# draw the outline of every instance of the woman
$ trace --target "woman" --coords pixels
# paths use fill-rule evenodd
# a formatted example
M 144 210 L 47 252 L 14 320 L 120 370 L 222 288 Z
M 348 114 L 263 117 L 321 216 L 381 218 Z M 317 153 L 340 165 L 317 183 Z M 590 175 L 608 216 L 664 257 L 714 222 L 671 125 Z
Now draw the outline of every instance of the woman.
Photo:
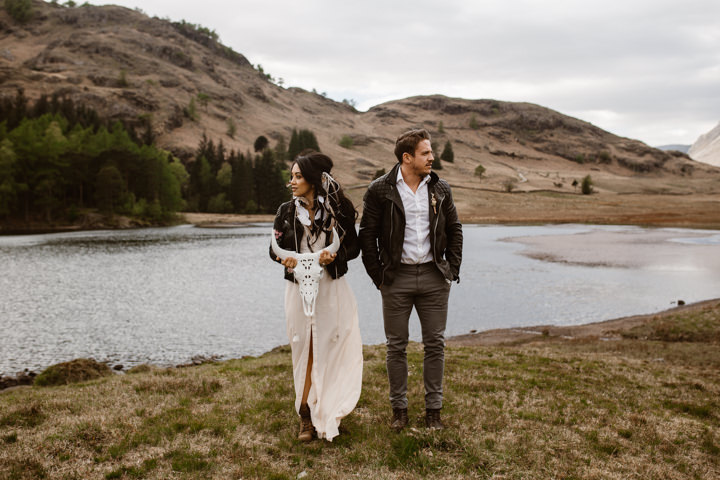
M 363 357 L 355 297 L 343 275 L 348 271 L 347 262 L 359 255 L 359 244 L 355 228 L 356 212 L 352 203 L 343 193 L 339 185 L 330 175 L 333 163 L 327 155 L 313 151 L 301 153 L 292 164 L 290 184 L 294 199 L 279 206 L 274 223 L 274 234 L 280 249 L 303 253 L 320 251 L 319 262 L 324 269 L 315 301 L 314 314 L 310 316 L 305 315 L 298 285 L 292 275 L 298 260 L 290 256 L 281 261 L 270 248 L 271 257 L 285 266 L 286 291 L 285 304 L 287 332 L 291 347 L 296 398 L 295 407 L 301 418 L 299 440 L 310 441 L 314 435 L 331 441 L 338 433 L 339 421 L 354 409 L 361 392 Z M 338 233 L 340 245 L 336 253 L 330 253 L 325 249 L 332 241 L 333 229 Z

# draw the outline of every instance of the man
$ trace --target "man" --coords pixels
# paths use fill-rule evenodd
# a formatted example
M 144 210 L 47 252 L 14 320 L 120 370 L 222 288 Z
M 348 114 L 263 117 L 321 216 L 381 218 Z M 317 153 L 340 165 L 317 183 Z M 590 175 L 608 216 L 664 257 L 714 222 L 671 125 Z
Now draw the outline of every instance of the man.
M 423 129 L 407 131 L 397 139 L 394 153 L 399 162 L 391 171 L 372 182 L 364 196 L 363 212 L 359 234 L 363 262 L 367 272 L 382 294 L 384 324 L 387 342 L 387 367 L 393 413 L 392 428 L 398 432 L 408 424 L 407 402 L 407 362 L 408 324 L 413 305 L 419 317 L 424 347 L 424 363 L 423 368 L 425 392 L 426 426 L 432 429 L 444 429 L 440 414 L 443 399 L 442 388 L 444 365 L 444 333 L 446 325 L 449 292 L 452 281 L 458 281 L 462 254 L 462 230 L 448 183 L 431 171 L 433 156 L 429 133 Z

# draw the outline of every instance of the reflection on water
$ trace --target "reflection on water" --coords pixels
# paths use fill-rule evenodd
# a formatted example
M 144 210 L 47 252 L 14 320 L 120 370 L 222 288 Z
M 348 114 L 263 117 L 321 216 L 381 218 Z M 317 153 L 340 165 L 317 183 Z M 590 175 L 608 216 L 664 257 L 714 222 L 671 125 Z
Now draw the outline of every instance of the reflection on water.
M 85 356 L 128 366 L 145 362 L 163 365 L 184 363 L 196 355 L 234 357 L 259 354 L 286 342 L 283 307 L 284 282 L 280 266 L 268 260 L 269 224 L 241 228 L 203 229 L 186 226 L 172 228 L 0 237 L 0 375 L 28 368 L 37 370 L 54 363 Z M 665 309 L 677 298 L 690 302 L 716 297 L 720 287 L 720 273 L 715 269 L 672 269 L 596 267 L 539 261 L 519 254 L 526 246 L 515 241 L 500 241 L 509 237 L 561 236 L 570 248 L 582 248 L 582 232 L 637 232 L 637 227 L 593 227 L 572 225 L 535 227 L 495 226 L 465 226 L 465 245 L 460 284 L 453 284 L 447 333 L 453 335 L 494 328 L 543 324 L 576 324 Z M 358 298 L 363 342 L 369 344 L 384 342 L 379 291 L 370 282 L 359 259 L 351 262 L 348 278 Z M 676 229 L 645 232 L 676 233 L 677 240 L 713 246 L 720 255 L 720 232 L 688 237 Z M 419 341 L 419 327 L 413 313 L 410 336 Z M 678 250 L 688 246 L 678 242 L 664 242 L 662 249 L 674 244 Z

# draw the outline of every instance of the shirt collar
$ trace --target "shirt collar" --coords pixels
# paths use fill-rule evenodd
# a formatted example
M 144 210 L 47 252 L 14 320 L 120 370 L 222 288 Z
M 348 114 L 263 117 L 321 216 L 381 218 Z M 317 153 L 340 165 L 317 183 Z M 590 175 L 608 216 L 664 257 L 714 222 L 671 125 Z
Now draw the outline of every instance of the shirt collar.
M 398 169 L 398 171 L 396 181 L 397 184 L 400 184 L 401 182 L 406 184 L 402 175 L 401 165 Z M 420 187 L 426 184 L 430 181 L 431 175 L 427 174 L 429 175 L 424 176 L 419 184 L 419 188 Z
M 305 199 L 302 197 L 297 197 L 293 197 L 296 206 L 297 212 L 297 217 L 301 224 L 306 226 L 310 226 L 311 224 L 309 213 L 305 205 Z M 318 208 L 315 213 L 315 219 L 323 218 L 324 209 Z M 317 199 L 320 204 L 324 204 L 324 197 L 318 194 Z

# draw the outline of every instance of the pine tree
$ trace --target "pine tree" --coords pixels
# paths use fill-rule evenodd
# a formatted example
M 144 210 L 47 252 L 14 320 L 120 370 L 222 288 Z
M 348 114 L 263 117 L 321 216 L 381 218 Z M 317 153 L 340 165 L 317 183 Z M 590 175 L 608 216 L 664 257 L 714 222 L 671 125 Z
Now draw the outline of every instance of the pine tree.
M 279 205 L 290 198 L 286 186 L 286 179 L 283 177 L 281 165 L 277 163 L 271 150 L 265 150 L 261 156 L 259 155 L 255 157 L 255 167 L 253 172 L 255 183 L 256 202 L 260 213 L 274 213 Z
M 288 149 L 288 158 L 290 161 L 294 161 L 295 157 L 299 154 L 302 149 L 300 145 L 300 141 L 298 132 L 294 127 L 293 129 Z
M 239 154 L 231 161 L 232 169 L 232 178 L 230 192 L 230 199 L 236 212 L 241 213 L 255 213 L 257 209 L 257 204 L 254 199 L 255 197 L 255 189 L 252 164 L 249 157 Z M 253 202 L 255 206 L 248 210 L 248 202 Z
M 320 152 L 320 149 L 315 134 L 311 131 L 307 129 L 302 129 L 299 133 L 300 152 L 306 149 L 311 149 Z
M 284 136 L 280 135 L 277 141 L 275 148 L 275 153 L 276 159 L 280 162 L 284 162 L 287 158 L 287 148 Z
M 113 214 L 120 201 L 123 191 L 123 179 L 119 170 L 113 165 L 107 165 L 98 172 L 96 179 L 96 200 L 99 208 L 103 213 Z
M 15 171 L 16 155 L 13 149 L 12 143 L 9 139 L 0 140 L 0 217 L 9 216 L 13 211 L 16 206 L 19 186 L 15 178 Z
M 440 157 L 443 161 L 451 163 L 455 162 L 454 161 L 454 153 L 452 147 L 451 142 L 448 140 L 445 145 L 442 153 Z

